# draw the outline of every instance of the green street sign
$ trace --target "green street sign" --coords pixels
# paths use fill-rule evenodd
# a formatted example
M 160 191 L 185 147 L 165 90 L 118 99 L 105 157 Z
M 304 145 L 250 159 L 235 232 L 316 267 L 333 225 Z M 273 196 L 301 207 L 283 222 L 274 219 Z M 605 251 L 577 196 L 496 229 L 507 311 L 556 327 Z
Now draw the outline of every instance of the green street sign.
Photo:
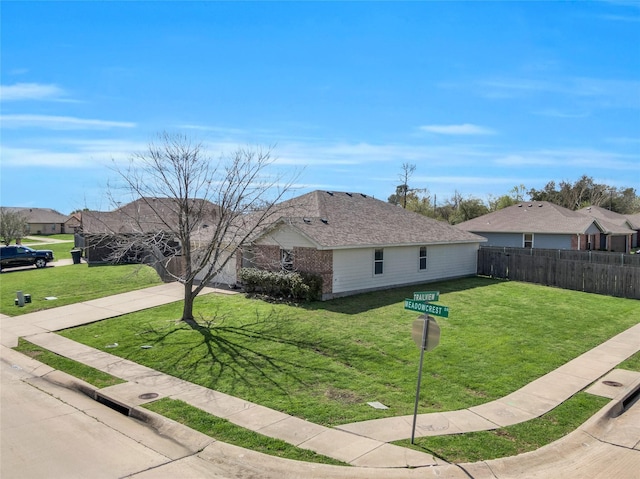
M 439 291 L 428 291 L 424 292 L 414 292 L 413 295 L 413 300 L 418 301 L 428 302 L 433 301 L 438 301 L 439 299 Z
M 404 304 L 404 309 L 406 310 L 443 317 L 448 317 L 449 313 L 449 308 L 446 306 L 442 306 L 436 305 L 429 303 L 418 301 L 410 299 L 405 299 Z

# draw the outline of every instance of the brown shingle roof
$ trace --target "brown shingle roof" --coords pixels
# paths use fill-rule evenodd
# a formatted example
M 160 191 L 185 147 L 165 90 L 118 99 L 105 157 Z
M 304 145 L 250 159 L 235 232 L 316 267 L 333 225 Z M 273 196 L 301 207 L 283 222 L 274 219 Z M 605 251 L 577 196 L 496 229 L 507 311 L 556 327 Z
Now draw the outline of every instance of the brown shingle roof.
M 62 214 L 55 210 L 47 208 L 10 207 L 3 207 L 5 210 L 19 213 L 25 217 L 28 223 L 35 224 L 63 224 L 68 218 L 68 216 Z
M 483 242 L 484 238 L 458 229 L 450 225 L 401 208 L 365 195 L 357 193 L 315 191 L 281 203 L 278 208 L 281 212 L 281 221 L 291 225 L 316 244 L 321 249 L 329 249 L 371 246 L 423 245 L 434 244 Z
M 141 198 L 110 212 L 90 211 L 82 211 L 82 226 L 84 234 L 140 233 L 144 233 L 174 230 L 177 228 L 178 208 L 173 199 L 167 198 Z M 216 211 L 216 206 L 212 203 L 197 199 L 193 201 L 195 206 L 207 208 L 212 218 Z
M 493 212 L 456 225 L 460 229 L 477 233 L 530 233 L 565 234 L 584 234 L 594 222 L 602 228 L 599 222 L 580 213 L 551 203 L 544 202 L 525 202 Z
M 636 229 L 640 230 L 640 213 L 634 213 L 636 214 L 626 215 L 625 216 L 629 221 L 632 227 Z
M 630 228 L 635 227 L 640 228 L 640 222 L 634 223 L 634 215 L 623 215 L 598 206 L 589 206 L 576 211 L 589 217 L 597 219 L 608 231 L 606 232 L 625 234 L 631 233 Z M 638 218 L 640 221 L 640 214 Z

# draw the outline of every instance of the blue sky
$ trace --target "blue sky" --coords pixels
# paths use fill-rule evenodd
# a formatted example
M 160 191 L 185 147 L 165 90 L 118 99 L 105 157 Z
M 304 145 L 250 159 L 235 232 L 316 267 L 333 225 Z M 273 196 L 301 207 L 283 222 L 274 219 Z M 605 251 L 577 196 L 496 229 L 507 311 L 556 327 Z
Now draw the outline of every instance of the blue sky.
M 482 199 L 507 193 L 516 185 L 540 189 L 549 181 L 576 181 L 583 173 L 611 186 L 640 188 L 640 1 L 512 2 L 37 2 L 4 1 L 0 4 L 1 26 L 1 153 L 0 203 L 4 206 L 50 207 L 66 214 L 77 208 L 108 209 L 105 194 L 112 159 L 120 161 L 145 148 L 159 131 L 181 132 L 205 143 L 214 156 L 247 145 L 274 146 L 279 168 L 299 172 L 298 193 L 321 189 L 367 193 L 384 200 L 396 190 L 403 162 L 417 165 L 409 186 L 427 189 L 441 201 L 457 192 Z

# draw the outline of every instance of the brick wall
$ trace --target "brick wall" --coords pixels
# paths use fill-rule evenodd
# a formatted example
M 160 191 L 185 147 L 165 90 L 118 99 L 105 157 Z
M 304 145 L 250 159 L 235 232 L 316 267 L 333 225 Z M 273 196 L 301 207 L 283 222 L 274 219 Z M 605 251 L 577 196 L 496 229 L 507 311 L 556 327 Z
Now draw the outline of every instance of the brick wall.
M 314 248 L 294 247 L 293 252 L 293 270 L 296 271 L 316 274 L 322 277 L 323 281 L 323 294 L 327 294 L 332 292 L 333 275 L 332 267 L 333 261 L 333 251 L 319 251 Z M 271 271 L 279 271 L 281 268 L 281 248 L 277 245 L 255 245 L 252 249 L 254 254 L 253 263 L 256 268 Z
M 294 247 L 293 255 L 294 259 L 294 269 L 297 271 L 317 274 L 323 278 L 323 294 L 327 294 L 332 292 L 333 273 L 332 269 L 333 259 L 333 252 L 325 250 L 320 251 L 314 248 Z
M 280 247 L 277 245 L 256 245 L 252 248 L 253 254 L 253 263 L 256 268 L 271 271 L 279 271 L 281 268 L 281 258 Z

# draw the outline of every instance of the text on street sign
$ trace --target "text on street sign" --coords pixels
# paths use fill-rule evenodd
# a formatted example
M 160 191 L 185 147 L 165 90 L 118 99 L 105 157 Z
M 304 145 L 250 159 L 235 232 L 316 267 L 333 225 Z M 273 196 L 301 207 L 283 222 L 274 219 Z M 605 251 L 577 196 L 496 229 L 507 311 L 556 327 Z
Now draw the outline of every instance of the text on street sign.
M 424 292 L 414 292 L 413 295 L 413 300 L 418 301 L 427 301 L 425 302 L 434 301 L 438 301 L 439 299 L 439 291 L 426 291 Z
M 431 314 L 437 316 L 444 317 L 448 317 L 449 313 L 449 308 L 446 306 L 434 305 L 434 304 L 417 301 L 410 299 L 405 299 L 404 304 L 404 309 L 427 314 Z

